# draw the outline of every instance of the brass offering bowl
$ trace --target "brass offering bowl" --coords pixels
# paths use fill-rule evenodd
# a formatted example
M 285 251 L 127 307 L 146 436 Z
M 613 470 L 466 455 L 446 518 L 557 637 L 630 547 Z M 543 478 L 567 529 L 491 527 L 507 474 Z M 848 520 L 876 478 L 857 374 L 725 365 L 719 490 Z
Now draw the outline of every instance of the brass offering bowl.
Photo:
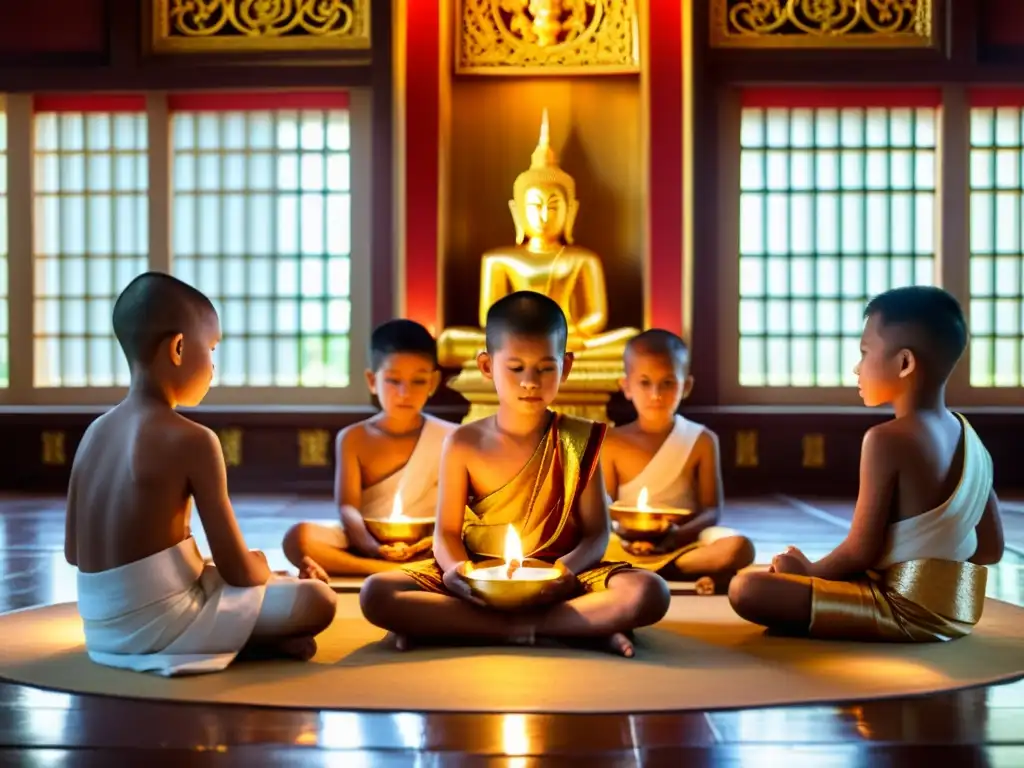
M 654 507 L 642 508 L 626 506 L 620 506 L 613 504 L 610 508 L 610 514 L 615 526 L 616 533 L 626 540 L 655 542 L 664 536 L 673 524 L 682 524 L 688 516 L 692 515 L 692 510 Z
M 394 544 L 403 543 L 410 546 L 433 534 L 435 523 L 435 518 L 411 518 L 403 517 L 398 519 L 382 518 L 365 518 L 364 523 L 367 529 L 374 538 L 383 544 Z
M 469 584 L 472 594 L 494 610 L 513 611 L 539 606 L 549 601 L 546 594 L 551 582 L 566 572 L 562 565 L 526 558 L 511 579 L 507 578 L 507 564 L 501 559 L 488 560 L 473 564 L 461 566 L 459 572 Z M 538 568 L 544 573 L 537 573 Z

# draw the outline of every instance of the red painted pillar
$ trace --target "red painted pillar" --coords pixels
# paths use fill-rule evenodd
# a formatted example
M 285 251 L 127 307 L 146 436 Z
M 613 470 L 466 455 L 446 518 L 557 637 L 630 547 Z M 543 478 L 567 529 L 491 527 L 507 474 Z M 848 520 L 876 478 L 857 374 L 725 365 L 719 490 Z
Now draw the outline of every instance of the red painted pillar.
M 404 204 L 404 301 L 404 316 L 419 322 L 436 334 L 440 332 L 438 299 L 439 252 L 440 115 L 442 46 L 440 0 L 405 0 L 403 14 L 405 44 L 403 73 L 404 84 L 398 97 L 404 99 L 402 141 L 399 156 L 404 158 L 401 186 Z
M 644 60 L 645 95 L 648 154 L 648 229 L 646 318 L 649 325 L 682 334 L 685 330 L 684 261 L 684 223 L 684 116 L 684 35 L 691 32 L 684 29 L 683 3 L 678 0 L 650 0 L 646 56 Z

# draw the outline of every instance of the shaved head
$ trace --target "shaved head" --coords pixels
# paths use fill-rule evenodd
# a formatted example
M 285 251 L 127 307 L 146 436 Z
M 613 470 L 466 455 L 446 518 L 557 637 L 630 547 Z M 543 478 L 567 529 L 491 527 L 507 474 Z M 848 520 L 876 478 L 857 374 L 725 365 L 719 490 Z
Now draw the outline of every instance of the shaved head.
M 138 364 L 147 365 L 152 361 L 161 343 L 180 333 L 184 333 L 210 314 L 216 316 L 216 311 L 210 299 L 193 287 L 170 275 L 159 272 L 146 272 L 133 279 L 118 296 L 113 309 L 113 326 L 115 335 L 131 366 Z

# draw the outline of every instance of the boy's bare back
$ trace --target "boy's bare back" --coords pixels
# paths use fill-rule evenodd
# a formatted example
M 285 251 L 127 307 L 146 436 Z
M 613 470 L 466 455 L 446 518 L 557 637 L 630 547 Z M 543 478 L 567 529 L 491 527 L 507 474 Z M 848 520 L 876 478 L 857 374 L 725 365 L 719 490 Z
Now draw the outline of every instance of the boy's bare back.
M 963 423 L 949 410 L 940 411 L 916 411 L 871 428 L 864 438 L 865 463 L 869 466 L 874 463 L 887 464 L 894 480 L 889 488 L 878 488 L 879 492 L 890 492 L 890 523 L 908 519 L 925 513 L 943 504 L 955 491 L 963 473 L 965 436 Z
M 221 450 L 215 434 L 164 406 L 127 400 L 96 420 L 86 431 L 74 459 L 69 490 L 67 556 L 82 572 L 98 572 L 133 562 L 177 545 L 190 535 L 189 518 L 192 491 L 190 477 L 198 463 L 217 461 L 212 452 Z

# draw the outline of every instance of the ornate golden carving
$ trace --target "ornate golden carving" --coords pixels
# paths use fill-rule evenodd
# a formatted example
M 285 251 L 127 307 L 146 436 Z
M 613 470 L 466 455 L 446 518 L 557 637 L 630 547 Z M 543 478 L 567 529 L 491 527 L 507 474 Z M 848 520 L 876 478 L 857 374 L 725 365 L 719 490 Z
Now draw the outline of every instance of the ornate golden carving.
M 711 25 L 711 44 L 716 47 L 825 48 L 914 48 L 935 46 L 937 40 L 932 0 L 712 0 Z
M 220 440 L 226 466 L 240 466 L 242 463 L 242 430 L 238 428 L 229 428 L 216 431 Z
M 456 70 L 460 73 L 520 75 L 525 74 L 612 73 L 639 72 L 639 41 L 637 0 L 460 0 L 456 16 L 457 30 Z
M 44 431 L 41 435 L 41 443 L 42 447 L 41 460 L 44 465 L 59 466 L 66 465 L 65 434 L 63 431 Z
M 756 430 L 744 430 L 736 433 L 736 467 L 757 467 L 759 463 L 758 444 L 758 434 Z
M 321 429 L 303 429 L 298 432 L 299 455 L 299 465 L 305 467 L 320 467 L 329 465 L 329 455 L 330 435 L 328 431 Z
M 804 468 L 821 468 L 825 466 L 825 439 L 823 434 L 819 433 L 813 433 L 809 434 L 805 434 L 802 439 L 802 464 Z
M 152 0 L 152 49 L 157 52 L 292 51 L 316 49 L 370 49 L 370 0 Z

